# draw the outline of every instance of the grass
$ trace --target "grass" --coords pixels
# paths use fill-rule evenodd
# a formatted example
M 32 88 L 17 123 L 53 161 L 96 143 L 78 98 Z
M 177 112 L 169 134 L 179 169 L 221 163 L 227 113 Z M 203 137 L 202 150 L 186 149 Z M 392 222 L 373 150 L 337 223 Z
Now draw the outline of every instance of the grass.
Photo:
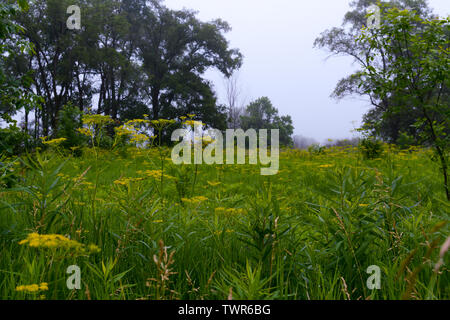
M 399 151 L 391 148 L 380 159 L 364 160 L 354 148 L 334 148 L 318 154 L 295 150 L 281 152 L 280 171 L 277 176 L 260 176 L 260 166 L 244 165 L 172 165 L 169 150 L 131 148 L 120 153 L 86 148 L 82 157 L 63 156 L 61 152 L 49 151 L 4 161 L 3 171 L 9 178 L 0 191 L 0 299 L 356 299 L 449 299 L 448 254 L 437 274 L 433 270 L 440 257 L 439 252 L 449 233 L 449 204 L 445 199 L 439 170 L 426 150 Z M 79 253 L 68 247 L 39 248 L 18 244 L 31 233 L 63 235 L 84 245 L 95 244 L 101 252 Z M 81 268 L 81 290 L 68 290 L 66 268 L 75 264 Z M 365 272 L 371 264 L 381 268 L 381 290 L 369 290 L 366 283 L 370 275 Z M 48 290 L 25 292 L 15 290 L 19 285 L 48 283 Z

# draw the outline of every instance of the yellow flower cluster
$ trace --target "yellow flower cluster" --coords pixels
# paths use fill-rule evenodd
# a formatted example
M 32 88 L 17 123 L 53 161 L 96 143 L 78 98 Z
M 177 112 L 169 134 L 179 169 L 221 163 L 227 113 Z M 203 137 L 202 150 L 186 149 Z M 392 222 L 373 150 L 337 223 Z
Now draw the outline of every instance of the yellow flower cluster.
M 85 128 L 78 128 L 77 131 L 84 135 L 89 137 L 93 135 L 93 131 L 91 129 Z
M 149 177 L 151 177 L 157 180 L 160 180 L 163 174 L 162 175 L 162 170 L 147 170 L 144 172 L 143 173 Z M 171 180 L 175 179 L 175 178 L 169 175 L 165 174 L 164 173 L 164 178 Z
M 152 120 L 151 123 L 154 128 L 158 130 L 161 130 L 166 127 L 170 125 L 175 123 L 177 121 L 173 120 L 164 119 L 161 119 L 157 120 Z
M 204 124 L 200 121 L 190 120 L 186 120 L 183 124 L 187 126 L 194 127 L 199 126 L 203 126 Z
M 41 235 L 37 233 L 32 233 L 27 236 L 27 238 L 19 242 L 19 245 L 27 245 L 30 247 L 37 248 L 60 249 L 70 249 L 82 254 L 87 254 L 99 252 L 100 250 L 96 245 L 92 244 L 86 247 L 82 244 L 74 240 L 69 239 L 61 235 L 55 234 Z
M 15 290 L 21 292 L 35 293 L 41 291 L 48 291 L 48 283 L 44 283 L 46 282 L 39 284 L 23 285 L 17 286 Z
M 117 180 L 116 181 L 115 179 L 114 184 L 119 185 L 128 185 L 132 182 L 136 182 L 144 180 L 143 178 L 122 178 Z
M 130 141 L 133 143 L 141 143 L 145 142 L 149 140 L 149 137 L 147 135 L 143 134 L 135 133 L 137 134 L 133 134 L 132 139 Z
M 332 164 L 326 164 L 324 165 L 320 165 L 319 168 L 330 168 L 335 166 Z
M 223 231 L 221 230 L 217 230 L 219 231 L 215 231 L 214 234 L 218 236 L 222 235 Z M 234 230 L 228 229 L 227 228 L 226 233 L 234 233 Z
M 95 125 L 103 127 L 114 122 L 110 116 L 106 116 L 98 114 L 87 114 L 82 117 L 83 124 L 90 126 L 94 126 Z
M 203 148 L 214 142 L 215 140 L 213 139 L 209 136 L 204 136 L 200 138 L 199 137 L 195 137 L 195 141 L 200 141 L 202 144 Z
M 131 138 L 130 142 L 133 143 L 143 143 L 149 140 L 149 136 L 143 133 L 140 133 L 141 128 L 151 122 L 149 120 L 139 119 L 135 119 L 127 122 L 123 125 L 119 127 L 115 128 L 116 134 L 119 136 L 131 136 Z
M 121 125 L 123 126 L 116 127 L 115 130 L 117 135 L 120 136 L 125 136 L 135 134 L 135 131 L 131 128 L 125 125 Z
M 247 213 L 246 210 L 239 208 L 231 208 L 217 207 L 215 210 L 215 214 L 220 215 L 229 216 L 242 215 Z
M 130 126 L 134 126 L 134 127 L 143 125 L 144 124 L 149 124 L 150 122 L 149 120 L 141 119 L 132 119 L 134 120 L 130 120 L 124 125 Z
M 61 138 L 49 140 L 47 142 L 46 137 L 42 137 L 44 138 L 41 138 L 43 144 L 51 146 L 56 146 L 67 140 L 66 138 Z
M 189 198 L 191 199 L 185 198 L 180 199 L 185 203 L 190 204 L 198 204 L 208 200 L 209 199 L 203 196 L 195 196 L 197 197 Z

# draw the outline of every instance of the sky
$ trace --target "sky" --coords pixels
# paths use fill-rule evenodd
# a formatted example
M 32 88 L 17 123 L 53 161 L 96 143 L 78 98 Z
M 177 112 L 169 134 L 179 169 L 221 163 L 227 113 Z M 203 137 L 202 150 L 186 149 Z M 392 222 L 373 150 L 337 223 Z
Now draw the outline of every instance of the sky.
M 198 11 L 197 17 L 204 22 L 219 18 L 228 22 L 233 30 L 225 35 L 229 41 L 230 47 L 239 49 L 244 56 L 244 62 L 238 77 L 243 100 L 248 103 L 262 96 L 268 96 L 281 115 L 291 115 L 295 129 L 293 134 L 313 138 L 322 142 L 328 139 L 342 139 L 356 136 L 353 130 L 361 125 L 362 116 L 370 109 L 369 103 L 361 98 L 348 98 L 338 102 L 330 97 L 338 81 L 358 68 L 349 57 L 330 57 L 326 51 L 313 48 L 314 40 L 325 30 L 342 25 L 344 14 L 350 10 L 349 0 L 165 0 L 165 5 L 172 9 L 188 8 Z M 205 77 L 213 82 L 220 102 L 225 104 L 225 86 L 223 77 L 216 69 L 206 72 Z M 450 0 L 428 0 L 430 7 L 441 16 L 447 16 L 450 12 Z

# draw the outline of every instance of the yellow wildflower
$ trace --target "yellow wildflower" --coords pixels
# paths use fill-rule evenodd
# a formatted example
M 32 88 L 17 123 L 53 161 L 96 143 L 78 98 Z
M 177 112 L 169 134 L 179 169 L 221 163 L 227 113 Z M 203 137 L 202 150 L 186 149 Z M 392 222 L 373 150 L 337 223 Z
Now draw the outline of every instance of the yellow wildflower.
M 187 126 L 194 127 L 199 126 L 203 126 L 204 124 L 200 121 L 190 120 L 186 120 L 183 124 Z
M 27 236 L 27 238 L 19 242 L 19 245 L 27 245 L 33 248 L 59 249 L 73 250 L 77 253 L 83 254 L 87 254 L 97 252 L 101 249 L 94 245 L 88 245 L 87 251 L 84 245 L 74 240 L 70 239 L 58 234 L 41 235 L 37 233 L 32 233 Z
M 154 128 L 158 130 L 161 130 L 165 128 L 165 127 L 175 123 L 176 121 L 174 120 L 160 119 L 158 120 L 152 120 L 151 123 Z
M 89 137 L 93 135 L 93 131 L 91 129 L 85 128 L 78 128 L 77 131 L 84 135 Z
M 203 202 L 208 200 L 209 199 L 203 196 L 195 196 L 197 197 L 189 198 L 184 198 L 180 199 L 185 203 L 190 204 L 199 204 Z
M 41 138 L 43 144 L 51 146 L 57 146 L 68 139 L 65 138 L 62 138 L 54 139 L 46 141 L 45 138 Z
M 41 291 L 48 291 L 48 283 L 44 283 L 46 282 L 39 284 L 23 285 L 17 286 L 15 290 L 19 292 L 31 293 L 35 293 Z
M 89 126 L 93 126 L 95 125 L 103 127 L 114 122 L 110 116 L 106 116 L 98 114 L 87 114 L 82 116 L 83 125 L 84 124 Z

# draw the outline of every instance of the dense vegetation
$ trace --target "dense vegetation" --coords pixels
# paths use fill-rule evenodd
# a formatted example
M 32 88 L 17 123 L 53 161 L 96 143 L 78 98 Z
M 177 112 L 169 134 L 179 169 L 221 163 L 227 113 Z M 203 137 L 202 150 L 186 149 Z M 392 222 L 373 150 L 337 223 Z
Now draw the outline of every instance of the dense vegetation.
M 369 96 L 374 107 L 366 116 L 358 145 L 346 146 L 346 141 L 335 142 L 336 146 L 311 145 L 307 151 L 291 149 L 293 126 L 290 116 L 280 116 L 268 97 L 258 98 L 241 111 L 235 102 L 226 107 L 218 104 L 211 84 L 202 77 L 208 68 L 218 68 L 227 78 L 240 67 L 243 58 L 237 49 L 230 49 L 224 35 L 230 28 L 223 20 L 203 23 L 190 10 L 172 11 L 157 1 L 131 0 L 79 1 L 85 6 L 84 27 L 77 32 L 64 27 L 68 0 L 29 1 L 0 1 L 0 113 L 4 126 L 0 130 L 0 298 L 9 299 L 449 299 L 449 185 L 448 170 L 450 109 L 448 95 L 450 67 L 449 20 L 432 16 L 423 0 L 398 1 L 400 9 L 408 6 L 416 10 L 401 10 L 383 2 L 383 23 L 379 29 L 366 29 L 362 24 L 369 1 L 353 1 L 354 10 L 344 19 L 352 28 L 327 30 L 315 43 L 336 53 L 352 55 L 360 64 L 361 70 L 340 82 L 334 94 L 339 97 L 352 94 Z M 280 129 L 280 171 L 275 176 L 261 176 L 260 165 L 173 165 L 169 135 L 174 128 L 190 128 L 201 121 L 208 128 Z M 81 269 L 80 290 L 69 290 L 66 280 L 75 265 Z M 367 283 L 371 265 L 381 269 L 380 290 L 372 290 Z M 21 126 L 13 117 L 23 114 Z M 203 147 L 213 142 L 203 137 Z M 97 107 L 90 107 L 97 96 Z M 231 89 L 230 102 L 236 98 Z
M 59 299 L 225 299 L 230 296 L 237 299 L 449 299 L 448 255 L 440 249 L 448 234 L 449 205 L 442 192 L 438 173 L 426 150 L 400 150 L 385 145 L 382 158 L 365 161 L 356 148 L 337 148 L 316 152 L 288 150 L 282 153 L 279 175 L 261 177 L 259 167 L 250 165 L 176 166 L 167 157 L 169 150 L 156 147 L 147 150 L 130 147 L 126 152 L 86 149 L 82 158 L 59 156 L 56 141 L 52 152 L 40 153 L 11 162 L 5 170 L 14 187 L 1 191 L 0 248 L 0 294 L 3 299 L 36 298 Z M 91 244 L 97 245 L 101 252 L 79 253 L 76 246 L 34 247 L 21 243 L 30 233 L 62 235 L 87 246 Z M 81 269 L 82 290 L 69 291 L 66 286 L 66 268 L 77 264 Z M 368 290 L 366 268 L 375 264 L 382 269 L 381 290 Z M 30 293 L 15 290 L 17 286 L 46 283 L 49 290 Z M 444 265 L 436 267 L 442 255 Z

